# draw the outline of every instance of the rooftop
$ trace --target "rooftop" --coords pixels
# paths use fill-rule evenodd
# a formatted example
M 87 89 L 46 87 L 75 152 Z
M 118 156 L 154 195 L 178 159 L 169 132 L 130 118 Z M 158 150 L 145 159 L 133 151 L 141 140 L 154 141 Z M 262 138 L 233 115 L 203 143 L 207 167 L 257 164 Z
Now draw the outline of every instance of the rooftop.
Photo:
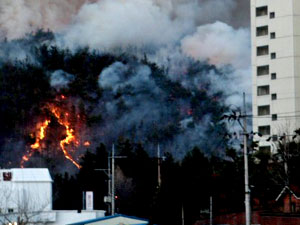
M 0 180 L 4 179 L 3 178 L 2 172 L 3 173 L 11 172 L 11 181 L 14 182 L 52 182 L 52 178 L 51 177 L 48 169 L 46 168 L 15 168 L 11 169 L 0 169 Z

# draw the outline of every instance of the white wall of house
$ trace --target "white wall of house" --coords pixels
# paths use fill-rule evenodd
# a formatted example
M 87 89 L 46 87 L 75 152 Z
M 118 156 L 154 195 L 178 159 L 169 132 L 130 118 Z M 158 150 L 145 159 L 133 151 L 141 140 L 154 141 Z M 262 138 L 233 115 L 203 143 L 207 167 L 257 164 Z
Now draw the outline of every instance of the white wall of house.
M 84 210 L 80 212 L 73 210 L 52 210 L 52 180 L 48 169 L 42 168 L 43 169 L 37 168 L 17 168 L 15 169 L 0 169 L 0 223 L 6 222 L 8 225 L 8 221 L 17 221 L 17 218 L 25 215 L 30 218 L 29 220 L 32 224 L 36 224 L 63 225 L 78 222 L 80 221 L 93 219 L 105 216 L 105 210 Z M 42 223 L 35 223 L 40 222 Z
M 0 206 L 1 212 L 10 211 L 16 212 L 21 210 L 34 211 L 45 211 L 52 210 L 52 180 L 49 173 L 48 169 L 21 169 L 17 168 L 8 170 L 2 169 L 0 171 Z M 6 176 L 11 176 L 11 180 L 7 180 L 8 177 L 4 178 L 6 173 Z
M 56 215 L 56 219 L 55 222 L 51 223 L 48 224 L 51 225 L 64 225 L 78 222 L 103 217 L 105 216 L 105 211 L 103 210 L 96 210 L 88 211 L 84 210 L 79 213 L 78 211 L 74 210 L 58 210 L 60 211 L 55 211 Z

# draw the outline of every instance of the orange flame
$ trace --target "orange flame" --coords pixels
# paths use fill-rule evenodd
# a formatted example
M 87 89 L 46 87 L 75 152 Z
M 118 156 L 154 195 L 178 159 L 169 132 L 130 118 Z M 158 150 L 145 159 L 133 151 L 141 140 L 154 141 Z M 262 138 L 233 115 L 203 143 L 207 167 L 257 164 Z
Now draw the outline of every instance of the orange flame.
M 28 154 L 23 156 L 21 162 L 21 168 L 24 168 L 24 163 L 28 161 L 29 161 L 29 160 L 31 157 L 33 153 L 34 152 L 29 152 Z
M 64 139 L 60 140 L 60 147 L 66 159 L 70 160 L 79 170 L 81 167 L 72 157 L 69 152 L 67 148 L 67 146 L 73 143 L 75 146 L 79 146 L 79 142 L 76 138 L 74 132 L 74 128 L 73 130 L 70 126 L 69 117 L 69 113 L 67 112 L 64 113 L 62 110 L 57 107 L 53 105 L 50 104 L 46 106 L 51 112 L 57 120 L 59 124 L 63 126 L 65 128 L 66 136 Z M 41 144 L 40 143 L 45 137 L 46 133 L 46 129 L 51 121 L 47 119 L 42 123 L 41 123 L 36 127 L 38 127 L 38 131 L 36 136 L 36 142 L 30 146 L 32 150 L 37 150 L 41 148 Z M 22 169 L 24 164 L 24 163 L 28 161 L 33 154 L 34 151 L 31 151 L 22 157 L 21 164 Z M 62 95 L 61 94 L 61 98 L 63 99 L 66 97 Z M 90 144 L 89 142 L 85 142 L 84 144 L 86 147 L 86 143 Z
M 51 121 L 49 120 L 45 120 L 43 123 L 39 124 L 39 131 L 37 136 L 36 141 L 35 143 L 31 145 L 31 148 L 35 150 L 36 149 L 40 148 L 40 141 L 44 139 L 46 134 L 45 131 Z M 28 161 L 31 157 L 33 153 L 34 152 L 29 152 L 28 154 L 23 156 L 21 161 L 21 165 L 22 169 L 24 167 L 24 163 Z
M 45 131 L 48 126 L 50 122 L 50 120 L 46 120 L 45 122 L 44 120 L 44 124 L 43 122 L 40 127 L 38 136 L 35 143 L 31 145 L 31 148 L 36 149 L 38 149 L 40 146 L 40 141 L 44 139 L 45 137 Z
M 53 106 L 52 107 L 50 106 L 51 111 L 53 114 L 57 119 L 59 123 L 60 124 L 65 127 L 66 131 L 66 138 L 60 141 L 60 146 L 64 154 L 65 158 L 66 158 L 72 162 L 79 170 L 81 167 L 71 156 L 68 152 L 66 148 L 66 145 L 76 141 L 75 135 L 74 134 L 74 130 L 70 128 L 70 124 L 69 124 L 68 120 L 65 120 L 62 113 L 61 113 L 59 109 Z M 66 113 L 65 112 L 65 116 L 67 116 L 70 114 Z

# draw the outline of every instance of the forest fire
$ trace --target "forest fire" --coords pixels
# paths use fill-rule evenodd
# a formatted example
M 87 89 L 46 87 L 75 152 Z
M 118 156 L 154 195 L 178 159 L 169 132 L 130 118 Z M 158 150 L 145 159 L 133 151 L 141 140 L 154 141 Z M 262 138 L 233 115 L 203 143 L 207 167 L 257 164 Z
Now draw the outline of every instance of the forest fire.
M 45 122 L 40 125 L 38 136 L 37 135 L 36 142 L 30 146 L 32 147 L 30 148 L 34 149 L 38 149 L 40 146 L 40 141 L 44 139 L 45 137 L 45 131 L 48 126 L 50 122 L 50 120 L 45 120 Z
M 21 167 L 24 167 L 24 163 L 30 160 L 33 154 L 37 151 L 41 153 L 43 152 L 44 147 L 41 142 L 48 136 L 50 136 L 50 130 L 49 125 L 51 122 L 55 122 L 61 126 L 63 131 L 63 137 L 59 138 L 58 142 L 59 148 L 62 152 L 65 158 L 72 162 L 79 170 L 81 168 L 80 164 L 72 157 L 71 153 L 73 153 L 76 147 L 80 146 L 80 142 L 75 133 L 75 124 L 73 124 L 72 114 L 70 112 L 66 112 L 66 109 L 58 106 L 59 105 L 54 103 L 50 103 L 45 105 L 45 109 L 50 115 L 43 122 L 39 122 L 36 127 L 35 126 L 36 131 L 30 135 L 33 139 L 35 136 L 35 143 L 31 144 L 30 148 L 27 152 L 22 158 L 21 163 Z M 90 146 L 91 143 L 88 140 L 82 143 L 83 146 Z M 61 94 L 60 99 L 65 101 L 66 97 Z M 80 119 L 77 114 L 77 119 Z
M 52 105 L 50 105 L 49 108 L 52 113 L 56 118 L 59 124 L 60 124 L 65 127 L 66 135 L 66 137 L 62 140 L 60 142 L 60 146 L 63 152 L 65 157 L 69 160 L 79 169 L 82 167 L 72 158 L 67 149 L 67 145 L 73 142 L 76 143 L 76 138 L 74 134 L 74 130 L 71 128 L 70 127 L 70 123 L 68 119 L 69 115 L 69 113 L 68 112 L 64 113 L 59 110 L 60 109 Z

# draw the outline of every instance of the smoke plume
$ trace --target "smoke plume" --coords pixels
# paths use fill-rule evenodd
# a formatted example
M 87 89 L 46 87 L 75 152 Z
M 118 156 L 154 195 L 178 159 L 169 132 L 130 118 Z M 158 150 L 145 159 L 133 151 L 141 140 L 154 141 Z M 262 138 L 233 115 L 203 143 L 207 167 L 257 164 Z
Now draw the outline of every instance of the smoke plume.
M 90 135 L 91 143 L 102 141 L 107 144 L 114 142 L 120 137 L 126 137 L 136 142 L 144 142 L 151 150 L 159 141 L 163 148 L 181 158 L 186 150 L 198 145 L 208 152 L 219 149 L 223 143 L 221 139 L 207 137 L 219 137 L 225 125 L 218 121 L 219 116 L 229 104 L 241 105 L 243 90 L 249 95 L 251 90 L 250 73 L 250 33 L 247 27 L 247 18 L 241 19 L 248 9 L 240 0 L 127 0 L 4 0 L 0 2 L 0 39 L 2 40 L 0 54 L 1 63 L 10 60 L 25 63 L 29 62 L 38 67 L 46 74 L 42 81 L 49 84 L 49 93 L 41 101 L 45 101 L 54 96 L 65 94 L 74 112 L 80 111 L 79 120 L 84 117 L 94 135 Z M 50 30 L 46 35 L 38 29 Z M 84 135 L 88 137 L 86 128 Z M 31 110 L 36 113 L 40 110 Z
M 61 70 L 56 70 L 51 74 L 50 81 L 50 85 L 55 88 L 59 90 L 59 89 L 63 88 L 67 88 L 68 84 L 75 78 L 72 75 L 65 72 Z

